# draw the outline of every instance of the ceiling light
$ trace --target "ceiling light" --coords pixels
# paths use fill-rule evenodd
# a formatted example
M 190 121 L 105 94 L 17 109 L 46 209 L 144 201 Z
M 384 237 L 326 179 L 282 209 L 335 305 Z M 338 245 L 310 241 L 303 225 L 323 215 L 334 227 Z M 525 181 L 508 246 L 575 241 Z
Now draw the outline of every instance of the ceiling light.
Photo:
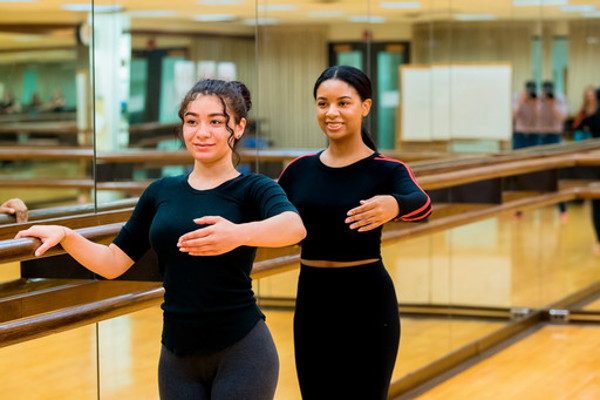
M 420 8 L 420 2 L 418 1 L 409 2 L 397 1 L 383 1 L 385 2 L 381 2 L 380 6 L 383 8 L 392 9 L 411 9 Z
M 455 14 L 455 19 L 463 21 L 483 21 L 494 20 L 497 18 L 492 14 Z
M 586 18 L 600 18 L 600 11 L 595 11 L 593 12 L 587 12 L 583 14 L 583 17 Z
M 595 6 L 593 5 L 572 5 L 568 6 L 564 6 L 559 9 L 563 12 L 592 12 L 596 11 Z
M 198 15 L 194 15 L 193 20 L 197 21 L 206 22 L 217 22 L 230 21 L 235 20 L 235 16 L 228 14 L 196 14 Z
M 0 4 L 2 2 L 34 2 L 37 0 L 0 0 Z
M 288 4 L 268 4 L 264 5 L 258 5 L 257 10 L 260 12 L 268 12 L 287 11 L 293 11 L 297 9 L 298 8 L 294 5 Z
M 568 0 L 513 0 L 513 5 L 516 6 L 561 6 L 566 5 L 568 4 Z
M 251 26 L 258 25 L 274 25 L 278 24 L 278 20 L 274 18 L 251 18 L 249 19 L 245 19 L 243 23 L 246 25 L 253 25 Z
M 122 7 L 119 5 L 110 6 L 108 5 L 94 5 L 92 8 L 92 5 L 88 3 L 78 4 L 65 4 L 61 6 L 61 10 L 62 9 L 70 11 L 85 12 L 112 12 L 121 11 Z
M 198 0 L 198 4 L 204 5 L 215 6 L 232 5 L 239 4 L 243 3 L 243 0 Z
M 132 17 L 143 18 L 151 18 L 170 17 L 174 16 L 178 13 L 172 10 L 146 10 L 144 11 L 135 11 L 129 12 L 126 14 Z
M 384 18 L 380 16 L 359 15 L 357 16 L 353 16 L 348 19 L 350 22 L 367 23 L 381 23 L 386 22 Z

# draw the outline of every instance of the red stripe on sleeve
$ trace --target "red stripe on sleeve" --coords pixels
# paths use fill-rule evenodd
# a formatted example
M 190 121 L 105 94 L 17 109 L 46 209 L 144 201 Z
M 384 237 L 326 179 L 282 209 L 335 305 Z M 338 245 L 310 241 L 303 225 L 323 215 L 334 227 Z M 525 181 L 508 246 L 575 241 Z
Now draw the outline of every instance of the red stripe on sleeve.
M 289 162 L 280 174 L 279 179 L 290 165 L 296 161 L 302 158 L 310 156 L 313 156 L 319 153 L 317 151 L 316 153 L 306 154 L 298 157 Z

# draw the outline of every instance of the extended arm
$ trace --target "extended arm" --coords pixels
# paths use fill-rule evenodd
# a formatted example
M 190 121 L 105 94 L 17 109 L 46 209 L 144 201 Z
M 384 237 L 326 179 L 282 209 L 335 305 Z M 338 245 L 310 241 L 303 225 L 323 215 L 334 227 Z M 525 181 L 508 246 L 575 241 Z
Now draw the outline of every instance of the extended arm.
M 291 211 L 287 211 L 260 221 L 238 224 L 233 223 L 221 217 L 215 216 L 209 216 L 193 220 L 198 224 L 205 224 L 209 226 L 187 233 L 179 238 L 178 245 L 180 251 L 196 256 L 207 256 L 223 254 L 240 246 L 265 247 L 280 247 L 297 243 L 305 237 L 306 231 L 298 214 Z
M 37 248 L 35 252 L 35 256 L 40 256 L 52 247 L 60 243 L 65 251 L 66 251 L 78 262 L 91 271 L 109 279 L 116 278 L 125 272 L 135 262 L 114 243 L 108 246 L 92 242 L 70 229 L 62 226 L 54 225 L 34 225 L 28 229 L 19 232 L 15 238 L 36 237 L 42 241 L 42 245 Z

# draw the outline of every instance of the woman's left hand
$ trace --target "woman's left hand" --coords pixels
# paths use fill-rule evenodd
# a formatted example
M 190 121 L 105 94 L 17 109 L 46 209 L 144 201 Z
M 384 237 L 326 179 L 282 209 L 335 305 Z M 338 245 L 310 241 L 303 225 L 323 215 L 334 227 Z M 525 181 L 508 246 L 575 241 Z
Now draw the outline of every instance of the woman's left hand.
M 360 201 L 361 205 L 352 209 L 347 213 L 348 217 L 345 222 L 349 224 L 350 229 L 356 229 L 360 232 L 368 231 L 376 228 L 391 220 L 397 216 L 399 212 L 399 208 L 398 203 L 394 197 L 390 195 L 378 195 L 369 199 Z
M 196 224 L 205 225 L 209 225 L 185 234 L 180 237 L 177 244 L 181 252 L 185 252 L 193 256 L 213 256 L 223 254 L 232 250 L 243 244 L 243 239 L 236 228 L 238 226 L 224 218 L 217 216 L 207 216 L 193 220 Z

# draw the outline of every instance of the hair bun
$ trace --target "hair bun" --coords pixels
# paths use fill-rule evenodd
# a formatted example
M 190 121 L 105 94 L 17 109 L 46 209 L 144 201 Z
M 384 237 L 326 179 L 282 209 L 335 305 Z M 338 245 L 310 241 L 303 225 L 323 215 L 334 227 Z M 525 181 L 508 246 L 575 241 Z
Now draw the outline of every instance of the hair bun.
M 252 106 L 251 94 L 249 90 L 245 84 L 239 81 L 231 81 L 231 83 L 236 89 L 239 92 L 243 99 L 246 107 L 246 112 L 249 112 Z

